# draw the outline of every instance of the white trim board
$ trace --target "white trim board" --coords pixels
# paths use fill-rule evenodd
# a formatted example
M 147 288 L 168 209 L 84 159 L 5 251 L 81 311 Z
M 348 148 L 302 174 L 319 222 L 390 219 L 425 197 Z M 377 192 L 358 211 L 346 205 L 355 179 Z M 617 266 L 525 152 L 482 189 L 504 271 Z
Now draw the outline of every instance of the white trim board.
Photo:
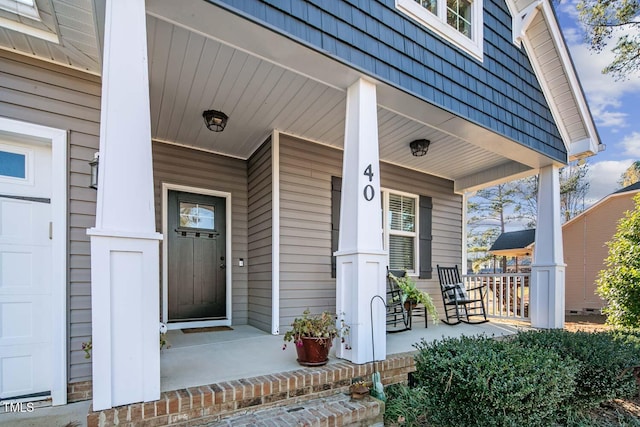
M 191 193 L 225 198 L 226 202 L 225 206 L 226 212 L 226 238 L 225 259 L 227 260 L 226 277 L 226 313 L 227 315 L 225 319 L 168 323 L 168 238 L 163 239 L 162 246 L 162 322 L 166 324 L 168 330 L 187 328 L 221 326 L 231 326 L 232 322 L 232 260 L 231 256 L 232 252 L 232 213 L 231 194 L 232 193 L 162 182 L 162 232 L 163 236 L 167 236 L 168 230 L 167 215 L 168 211 L 168 190 L 189 192 Z
M 53 406 L 67 404 L 67 231 L 67 131 L 6 118 L 0 116 L 0 133 L 21 139 L 25 142 L 37 142 L 51 145 L 52 161 L 51 206 L 52 214 L 52 296 L 53 302 L 52 335 L 52 376 L 51 395 Z

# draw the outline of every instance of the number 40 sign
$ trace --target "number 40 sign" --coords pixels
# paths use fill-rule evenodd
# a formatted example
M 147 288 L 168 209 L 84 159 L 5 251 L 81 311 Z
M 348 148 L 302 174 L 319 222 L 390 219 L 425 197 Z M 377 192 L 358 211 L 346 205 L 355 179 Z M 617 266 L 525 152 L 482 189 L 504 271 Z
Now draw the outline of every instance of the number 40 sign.
M 372 184 L 368 184 L 364 186 L 363 193 L 364 199 L 367 201 L 372 201 L 375 196 L 375 190 Z M 369 182 L 372 182 L 374 174 L 373 173 L 371 164 L 369 164 L 365 169 L 363 174 L 369 178 Z

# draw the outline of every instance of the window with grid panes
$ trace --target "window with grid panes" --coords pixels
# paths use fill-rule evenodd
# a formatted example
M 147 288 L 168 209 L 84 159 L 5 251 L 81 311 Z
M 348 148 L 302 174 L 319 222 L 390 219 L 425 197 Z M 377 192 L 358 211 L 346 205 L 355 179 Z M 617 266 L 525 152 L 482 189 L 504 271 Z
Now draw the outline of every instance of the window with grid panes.
M 387 209 L 385 225 L 385 242 L 389 252 L 389 268 L 393 270 L 405 270 L 411 273 L 416 272 L 417 268 L 416 263 L 417 231 L 417 196 L 405 195 L 391 192 L 387 192 Z
M 483 59 L 483 0 L 396 0 L 396 6 L 399 10 L 435 32 L 455 45 L 465 50 L 479 60 Z

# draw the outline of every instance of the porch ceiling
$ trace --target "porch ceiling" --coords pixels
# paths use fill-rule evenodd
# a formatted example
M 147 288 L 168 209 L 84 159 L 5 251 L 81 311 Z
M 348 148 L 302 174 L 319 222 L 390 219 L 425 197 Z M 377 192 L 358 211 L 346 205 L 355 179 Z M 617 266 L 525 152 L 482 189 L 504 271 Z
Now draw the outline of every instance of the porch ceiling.
M 338 148 L 343 146 L 345 120 L 346 92 L 201 35 L 150 16 L 148 22 L 150 66 L 150 87 L 152 135 L 156 139 L 245 159 L 259 146 L 273 129 Z M 409 118 L 378 105 L 378 127 L 381 160 L 406 166 L 450 179 L 454 179 L 507 163 L 509 159 L 483 148 L 469 144 L 443 131 Z M 202 112 L 209 109 L 224 111 L 230 118 L 224 132 L 211 132 L 203 125 Z M 409 141 L 424 138 L 432 141 L 428 154 L 423 159 L 410 155 Z

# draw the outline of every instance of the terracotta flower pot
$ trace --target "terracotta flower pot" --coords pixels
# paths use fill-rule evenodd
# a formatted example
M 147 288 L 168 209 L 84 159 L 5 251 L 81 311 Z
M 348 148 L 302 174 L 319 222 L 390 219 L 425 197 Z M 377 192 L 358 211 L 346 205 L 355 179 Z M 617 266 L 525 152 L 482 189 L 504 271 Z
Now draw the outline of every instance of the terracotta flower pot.
M 328 361 L 328 354 L 332 344 L 332 340 L 328 338 L 318 338 L 302 337 L 302 344 L 295 343 L 298 356 L 297 362 L 304 366 L 320 366 L 325 365 Z

